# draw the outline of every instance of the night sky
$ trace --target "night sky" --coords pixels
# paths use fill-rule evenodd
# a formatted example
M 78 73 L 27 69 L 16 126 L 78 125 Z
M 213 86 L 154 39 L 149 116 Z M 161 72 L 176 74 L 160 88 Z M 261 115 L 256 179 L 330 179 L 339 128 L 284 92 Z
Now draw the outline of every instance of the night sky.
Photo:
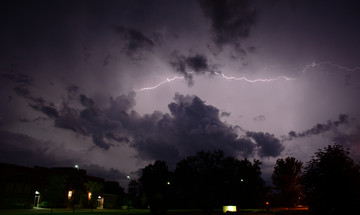
M 127 174 L 137 179 L 140 169 L 156 160 L 164 160 L 172 170 L 178 161 L 201 150 L 222 149 L 226 155 L 262 161 L 263 178 L 268 181 L 276 159 L 291 156 L 304 162 L 308 162 L 316 150 L 337 142 L 350 150 L 350 156 L 360 162 L 360 5 L 358 1 L 282 0 L 255 1 L 245 0 L 161 0 L 93 1 L 0 1 L 0 70 L 0 162 L 31 166 L 37 165 L 49 167 L 79 165 L 90 174 L 118 181 L 125 187 Z

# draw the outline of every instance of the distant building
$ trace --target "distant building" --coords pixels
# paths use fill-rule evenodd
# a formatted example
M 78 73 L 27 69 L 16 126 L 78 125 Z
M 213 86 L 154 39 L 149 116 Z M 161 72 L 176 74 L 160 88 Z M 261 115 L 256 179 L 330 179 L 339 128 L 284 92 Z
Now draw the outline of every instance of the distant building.
M 0 208 L 21 208 L 44 207 L 49 207 L 48 203 L 52 202 L 54 207 L 66 207 L 87 208 L 95 206 L 102 209 L 106 205 L 113 206 L 116 197 L 112 194 L 110 195 L 104 194 L 102 190 L 96 198 L 96 196 L 91 199 L 92 193 L 86 188 L 86 184 L 91 182 L 100 184 L 103 188 L 105 182 L 104 178 L 96 177 L 87 175 L 85 170 L 76 167 L 48 168 L 36 166 L 33 168 L 10 164 L 0 163 L 0 190 L 2 191 L 0 197 Z M 108 201 L 107 203 L 103 196 L 108 197 Z
M 0 190 L 2 191 L 0 197 L 0 208 L 29 208 L 33 207 L 35 196 L 35 188 L 38 178 L 36 172 L 33 168 L 1 163 L 0 166 Z

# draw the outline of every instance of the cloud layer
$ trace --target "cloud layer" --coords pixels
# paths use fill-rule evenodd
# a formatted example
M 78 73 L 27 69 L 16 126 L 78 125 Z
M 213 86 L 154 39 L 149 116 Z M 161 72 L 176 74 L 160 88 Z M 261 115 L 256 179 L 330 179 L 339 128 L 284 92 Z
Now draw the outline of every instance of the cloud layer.
M 137 150 L 140 159 L 151 160 L 161 159 L 173 164 L 185 157 L 202 150 L 212 150 L 221 149 L 228 155 L 245 157 L 254 156 L 256 152 L 261 157 L 276 157 L 282 152 L 283 147 L 278 139 L 272 134 L 260 132 L 246 132 L 244 136 L 239 135 L 237 128 L 225 123 L 220 120 L 221 114 L 218 108 L 207 104 L 197 96 L 176 94 L 173 102 L 168 105 L 170 114 L 157 111 L 142 116 L 133 110 L 135 103 L 135 92 L 123 94 L 115 98 L 110 98 L 103 108 L 99 107 L 93 99 L 81 92 L 77 86 L 71 85 L 66 89 L 68 94 L 64 99 L 61 106 L 56 106 L 41 97 L 33 96 L 27 88 L 22 89 L 27 93 L 20 93 L 15 89 L 19 96 L 25 98 L 32 109 L 41 113 L 54 121 L 54 127 L 69 130 L 79 135 L 91 138 L 94 145 L 104 150 L 108 150 L 120 144 L 127 144 Z

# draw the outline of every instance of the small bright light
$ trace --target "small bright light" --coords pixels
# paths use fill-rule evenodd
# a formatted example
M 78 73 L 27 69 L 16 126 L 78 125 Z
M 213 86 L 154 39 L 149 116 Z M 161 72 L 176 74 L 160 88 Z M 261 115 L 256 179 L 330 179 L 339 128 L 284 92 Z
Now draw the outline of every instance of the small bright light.
M 126 176 L 128 177 L 126 178 L 130 180 L 132 178 L 130 176 Z
M 167 185 L 170 185 L 170 182 L 167 182 Z
M 223 213 L 230 212 L 236 212 L 236 206 L 228 205 L 230 206 L 223 206 Z
M 269 204 L 268 200 L 266 203 L 267 207 Z
M 79 170 L 79 165 L 78 166 L 77 164 L 73 167 Z
M 101 196 L 98 196 L 98 199 L 101 199 Z
M 69 191 L 68 194 L 68 195 L 69 200 L 72 196 L 72 191 Z
M 242 179 L 239 181 L 243 182 L 245 180 Z
M 88 192 L 88 199 L 91 200 L 92 193 L 90 192 Z
M 35 191 L 35 194 L 40 194 L 40 192 L 39 191 Z

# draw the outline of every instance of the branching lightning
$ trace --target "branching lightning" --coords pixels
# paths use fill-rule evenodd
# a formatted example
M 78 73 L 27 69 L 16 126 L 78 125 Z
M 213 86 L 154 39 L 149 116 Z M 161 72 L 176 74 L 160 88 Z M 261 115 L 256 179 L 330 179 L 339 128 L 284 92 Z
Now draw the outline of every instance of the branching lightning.
M 238 77 L 228 76 L 223 73 L 219 72 L 213 74 L 218 75 L 227 80 L 239 81 L 243 81 L 251 83 L 262 82 L 269 82 L 281 80 L 290 81 L 295 80 L 295 78 L 283 76 L 279 76 L 275 78 L 263 79 L 249 79 L 245 77 Z M 337 68 L 341 70 L 344 70 L 348 72 L 353 72 L 359 70 L 360 70 L 360 66 L 358 67 L 350 68 L 330 62 L 331 61 L 327 61 L 325 62 L 316 63 L 314 61 L 313 63 L 306 65 L 302 71 L 302 73 L 304 73 L 311 68 L 315 67 L 319 67 L 325 65 L 329 65 Z M 172 82 L 178 79 L 185 79 L 185 76 L 175 76 L 172 78 L 168 78 L 165 80 L 154 86 L 150 87 L 146 87 L 136 90 L 137 91 L 143 91 L 152 90 L 157 88 L 164 84 Z M 193 72 L 188 73 L 192 75 Z

